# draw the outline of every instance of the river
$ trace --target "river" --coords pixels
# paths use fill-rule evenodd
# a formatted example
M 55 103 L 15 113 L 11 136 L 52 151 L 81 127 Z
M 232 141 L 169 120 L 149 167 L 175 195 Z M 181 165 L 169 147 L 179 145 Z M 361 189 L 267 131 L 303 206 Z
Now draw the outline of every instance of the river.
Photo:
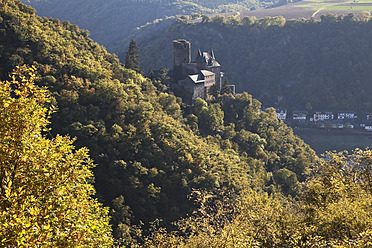
M 295 134 L 302 138 L 302 139 L 314 149 L 319 156 L 326 151 L 339 151 L 346 150 L 351 151 L 356 148 L 360 148 L 364 149 L 367 147 L 372 147 L 372 132 L 368 132 L 360 130 L 335 130 L 313 129 L 293 129 Z

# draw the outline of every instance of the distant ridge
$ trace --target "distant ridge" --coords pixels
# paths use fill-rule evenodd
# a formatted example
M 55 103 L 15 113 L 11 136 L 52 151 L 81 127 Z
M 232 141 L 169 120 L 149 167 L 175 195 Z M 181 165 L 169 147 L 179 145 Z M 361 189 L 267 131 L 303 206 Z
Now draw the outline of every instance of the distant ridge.
M 116 42 L 124 40 L 128 42 L 128 37 L 131 32 L 135 31 L 137 27 L 143 26 L 147 23 L 151 23 L 158 19 L 164 19 L 180 15 L 189 15 L 193 13 L 218 13 L 232 11 L 244 11 L 285 4 L 287 0 L 270 0 L 266 1 L 260 0 L 238 0 L 233 3 L 228 0 L 189 0 L 185 1 L 177 0 L 146 0 L 142 1 L 128 0 L 66 0 L 62 1 L 56 0 L 21 0 L 26 4 L 30 5 L 36 9 L 38 15 L 43 16 L 56 18 L 76 24 L 81 28 L 89 30 L 93 39 L 107 47 L 110 52 L 119 52 L 113 47 Z M 126 42 L 122 47 L 126 47 Z

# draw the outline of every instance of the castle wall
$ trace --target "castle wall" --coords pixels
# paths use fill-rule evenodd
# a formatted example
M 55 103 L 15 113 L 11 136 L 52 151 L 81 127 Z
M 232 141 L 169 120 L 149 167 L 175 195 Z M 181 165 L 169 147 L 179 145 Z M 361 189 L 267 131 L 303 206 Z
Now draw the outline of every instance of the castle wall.
M 212 67 L 208 68 L 208 70 L 213 72 L 214 74 L 215 72 L 215 80 L 217 88 L 220 90 L 222 89 L 223 80 L 221 76 L 221 71 L 220 67 Z
M 215 76 L 213 75 L 214 76 L 209 76 L 205 78 L 204 86 L 206 87 L 210 87 L 214 85 L 215 85 Z
M 208 68 L 207 63 L 197 63 L 196 66 L 197 64 L 197 69 L 200 70 L 208 70 Z
M 199 71 L 196 65 L 196 63 L 190 63 L 188 64 L 183 64 L 183 72 L 185 77 L 188 77 L 186 76 L 190 75 L 198 74 Z
M 194 90 L 192 98 L 193 101 L 197 99 L 197 98 L 201 98 L 205 99 L 206 95 L 206 93 L 205 88 L 203 83 L 198 83 L 200 84 L 196 84 L 195 83 Z
M 206 93 L 204 83 L 196 83 L 189 78 L 184 79 L 186 80 L 180 80 L 179 85 L 185 90 L 191 94 L 191 100 L 193 101 L 197 99 L 195 98 L 204 98 L 206 97 Z

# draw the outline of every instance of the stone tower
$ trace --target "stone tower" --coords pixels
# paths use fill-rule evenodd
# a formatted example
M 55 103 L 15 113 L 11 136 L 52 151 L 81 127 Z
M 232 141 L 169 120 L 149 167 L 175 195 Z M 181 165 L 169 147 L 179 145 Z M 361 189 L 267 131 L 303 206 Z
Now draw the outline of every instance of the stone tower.
M 173 41 L 174 61 L 174 66 L 179 66 L 183 64 L 184 63 L 191 63 L 191 44 L 190 42 L 183 39 L 179 39 L 181 40 L 175 40 Z
M 173 67 L 173 74 L 174 82 L 176 83 L 180 80 L 184 79 L 187 75 L 185 69 L 185 64 L 190 64 L 191 62 L 191 44 L 189 41 L 182 39 L 178 39 L 180 40 L 174 40 L 173 43 L 174 60 Z

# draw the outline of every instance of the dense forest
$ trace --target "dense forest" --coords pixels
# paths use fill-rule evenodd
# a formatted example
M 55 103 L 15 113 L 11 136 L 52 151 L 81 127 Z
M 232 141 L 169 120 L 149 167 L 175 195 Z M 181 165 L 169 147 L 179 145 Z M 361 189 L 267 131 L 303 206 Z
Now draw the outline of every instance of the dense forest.
M 328 160 L 319 160 L 312 149 L 293 134 L 292 130 L 275 117 L 275 110 L 271 108 L 261 111 L 261 103 L 248 93 L 216 95 L 210 102 L 198 98 L 192 105 L 185 104 L 168 90 L 169 80 L 165 72 L 149 79 L 123 66 L 118 59 L 88 37 L 88 32 L 71 23 L 35 16 L 35 10 L 18 1 L 0 0 L 0 77 L 2 84 L 0 91 L 1 107 L 0 182 L 0 225 L 8 228 L 0 230 L 0 246 L 55 246 L 110 247 L 112 235 L 117 245 L 124 247 L 243 247 L 252 246 L 275 247 L 308 247 L 332 245 L 368 247 L 371 241 L 372 206 L 371 175 L 371 151 L 357 151 L 353 154 L 328 154 Z M 110 208 L 112 234 L 107 223 L 107 209 L 102 209 L 98 201 Z M 92 164 L 85 147 L 89 148 L 89 154 L 95 165 L 91 179 Z M 74 148 L 66 135 L 75 139 Z M 94 183 L 97 194 L 93 190 L 89 183 Z M 46 119 L 51 113 L 50 124 Z
M 89 30 L 96 41 L 104 45 L 111 51 L 118 53 L 129 43 L 128 37 L 130 33 L 135 32 L 137 27 L 141 27 L 149 23 L 156 23 L 161 22 L 165 26 L 169 26 L 171 22 L 166 20 L 173 20 L 178 15 L 189 15 L 195 13 L 220 13 L 230 11 L 245 11 L 254 8 L 262 8 L 285 4 L 286 0 L 239 0 L 235 1 L 223 0 L 143 0 L 92 0 L 88 1 L 82 0 L 67 0 L 63 1 L 53 0 L 22 0 L 23 3 L 29 4 L 37 10 L 38 15 L 42 16 L 58 18 L 64 21 L 67 20 L 78 25 L 82 28 Z
M 291 109 L 314 110 L 355 111 L 372 111 L 370 79 L 372 75 L 372 58 L 370 54 L 372 47 L 372 24 L 369 12 L 356 16 L 350 14 L 346 16 L 338 16 L 330 14 L 322 16 L 320 20 L 311 19 L 307 20 L 286 20 L 282 17 L 258 19 L 247 17 L 241 19 L 233 17 L 226 18 L 219 16 L 212 18 L 205 17 L 203 23 L 194 23 L 186 18 L 179 20 L 163 32 L 159 33 L 150 40 L 140 35 L 137 40 L 142 52 L 141 57 L 142 68 L 147 71 L 162 67 L 172 68 L 172 40 L 182 38 L 189 40 L 193 46 L 193 56 L 195 56 L 198 48 L 208 51 L 214 49 L 216 58 L 222 66 L 230 82 L 237 85 L 237 92 L 248 91 L 266 106 L 285 107 Z

